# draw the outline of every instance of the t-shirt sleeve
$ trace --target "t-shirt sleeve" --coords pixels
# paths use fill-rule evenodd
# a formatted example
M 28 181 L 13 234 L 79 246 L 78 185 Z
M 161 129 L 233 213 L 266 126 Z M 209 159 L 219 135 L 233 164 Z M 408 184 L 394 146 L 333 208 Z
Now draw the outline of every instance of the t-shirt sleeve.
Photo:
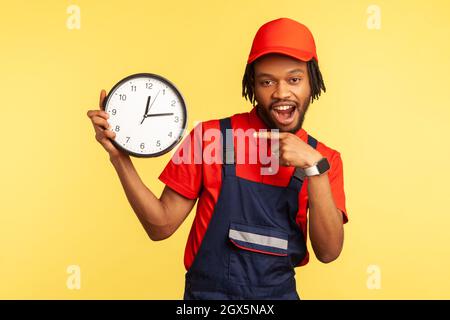
M 158 179 L 169 187 L 183 196 L 190 199 L 195 199 L 199 196 L 202 184 L 202 166 L 201 162 L 202 142 L 202 138 L 201 129 L 202 123 L 199 123 L 185 138 L 179 146 L 170 160 L 160 175 Z
M 343 165 L 341 157 L 339 152 L 335 152 L 331 158 L 330 165 L 330 170 L 328 175 L 332 193 L 335 203 L 336 207 L 343 213 L 343 222 L 346 223 L 348 222 L 348 216 L 346 208 L 345 199 L 344 185 L 343 170 Z

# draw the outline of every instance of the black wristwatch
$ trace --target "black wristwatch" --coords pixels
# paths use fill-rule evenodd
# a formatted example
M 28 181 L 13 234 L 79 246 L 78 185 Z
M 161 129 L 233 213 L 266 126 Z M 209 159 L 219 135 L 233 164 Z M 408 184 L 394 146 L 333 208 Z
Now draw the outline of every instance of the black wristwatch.
M 301 180 L 304 180 L 305 177 L 320 175 L 326 172 L 330 169 L 330 166 L 328 160 L 324 157 L 320 160 L 314 165 L 310 167 L 304 169 L 300 168 L 296 168 L 294 175 Z

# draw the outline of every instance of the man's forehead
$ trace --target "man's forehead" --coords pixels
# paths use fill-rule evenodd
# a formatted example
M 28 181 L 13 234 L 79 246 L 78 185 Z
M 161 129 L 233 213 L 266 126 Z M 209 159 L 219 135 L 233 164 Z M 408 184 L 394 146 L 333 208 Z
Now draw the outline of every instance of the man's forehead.
M 258 77 L 272 76 L 276 73 L 277 74 L 281 73 L 290 75 L 293 74 L 302 74 L 306 73 L 306 70 L 302 68 L 298 68 L 298 67 L 293 69 L 283 70 L 277 69 L 275 73 L 271 72 L 267 72 L 270 70 L 255 70 L 255 76 Z
M 256 75 L 259 75 L 261 73 L 277 73 L 281 72 L 286 73 L 297 73 L 306 72 L 306 62 L 284 55 L 276 54 L 268 54 L 258 59 L 254 64 L 255 68 Z

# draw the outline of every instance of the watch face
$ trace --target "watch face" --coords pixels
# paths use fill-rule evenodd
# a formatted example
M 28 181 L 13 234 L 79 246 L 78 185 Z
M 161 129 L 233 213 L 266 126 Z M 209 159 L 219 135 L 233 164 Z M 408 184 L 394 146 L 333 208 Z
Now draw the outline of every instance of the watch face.
M 317 166 L 319 173 L 323 173 L 330 169 L 330 166 L 328 161 L 327 158 L 323 157 L 317 164 Z
M 139 157 L 153 157 L 161 155 L 171 150 L 181 139 L 186 128 L 187 116 L 185 103 L 181 94 L 171 82 L 159 75 L 144 73 L 129 76 L 118 82 L 111 90 L 105 100 L 104 109 L 110 116 L 108 121 L 111 126 L 110 130 L 116 132 L 116 138 L 112 140 L 115 145 L 131 155 Z

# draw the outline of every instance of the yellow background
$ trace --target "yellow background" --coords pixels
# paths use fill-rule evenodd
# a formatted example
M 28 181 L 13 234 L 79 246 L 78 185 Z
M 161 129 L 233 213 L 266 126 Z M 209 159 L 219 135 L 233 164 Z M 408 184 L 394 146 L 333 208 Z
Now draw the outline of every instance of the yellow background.
M 254 0 L 238 1 L 105 1 L 2 1 L 0 24 L 1 151 L 0 252 L 0 298 L 50 299 L 181 299 L 184 287 L 183 250 L 195 211 L 170 239 L 154 243 L 145 234 L 127 201 L 119 181 L 106 153 L 96 141 L 86 111 L 97 107 L 99 90 L 111 88 L 117 81 L 130 74 L 140 72 L 158 73 L 173 81 L 185 96 L 188 106 L 190 131 L 194 122 L 222 117 L 250 110 L 251 106 L 241 98 L 241 79 L 253 37 L 260 24 L 279 17 L 290 17 L 307 25 L 315 36 L 320 64 L 328 91 L 308 112 L 304 128 L 314 136 L 342 153 L 348 209 L 350 221 L 345 227 L 345 245 L 341 258 L 330 264 L 321 264 L 313 256 L 309 265 L 297 269 L 298 289 L 302 299 L 375 299 L 450 298 L 450 209 L 448 191 L 450 151 L 449 144 L 450 95 L 448 76 L 450 69 L 450 1 L 349 1 Z M 171 155 L 154 159 L 132 159 L 144 182 L 158 197 L 164 185 L 156 179 Z M 81 10 L 81 30 L 70 30 L 66 27 L 67 7 L 75 3 Z M 81 290 L 69 290 L 66 285 L 69 264 L 81 267 Z M 381 288 L 373 291 L 367 288 L 368 265 L 378 265 L 381 271 Z M 381 30 L 369 30 L 367 9 L 373 3 L 381 8 Z

